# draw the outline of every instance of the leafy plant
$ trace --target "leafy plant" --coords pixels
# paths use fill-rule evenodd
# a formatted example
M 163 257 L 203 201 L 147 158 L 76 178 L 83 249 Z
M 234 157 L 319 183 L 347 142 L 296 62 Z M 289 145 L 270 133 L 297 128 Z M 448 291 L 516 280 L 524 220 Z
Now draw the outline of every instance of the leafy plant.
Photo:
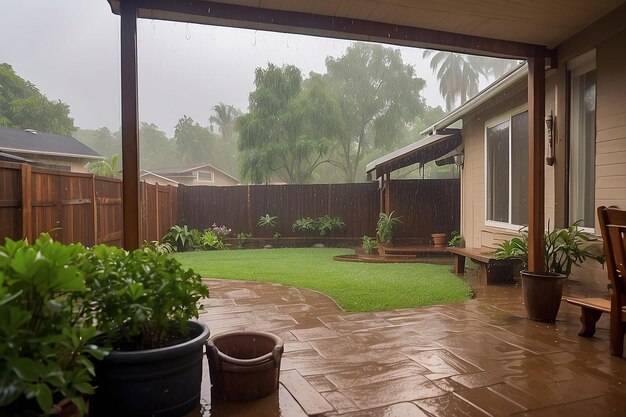
M 282 236 L 278 231 L 276 231 L 273 236 L 273 237 L 275 240 L 279 240 Z
M 158 253 L 173 253 L 177 250 L 169 243 L 162 243 L 158 241 L 152 241 L 144 243 L 144 247 L 148 248 Z
M 316 220 L 317 226 L 320 236 L 324 236 L 330 233 L 334 229 L 341 229 L 345 227 L 345 223 L 338 217 L 331 218 L 330 216 L 326 215 L 321 217 Z
M 189 229 L 187 225 L 180 226 L 178 225 L 173 225 L 163 237 L 163 242 L 169 244 L 178 251 L 184 251 L 196 248 L 200 242 L 200 233 L 195 229 Z
M 81 259 L 80 268 L 84 271 L 86 292 L 83 304 L 90 318 L 88 324 L 97 325 L 106 337 L 105 342 L 117 350 L 134 350 L 155 348 L 186 334 L 186 324 L 189 319 L 198 317 L 199 311 L 198 301 L 204 297 L 208 297 L 208 288 L 202 284 L 200 276 L 189 270 L 183 269 L 177 260 L 166 254 L 157 253 L 146 248 L 128 252 L 118 248 L 99 245 L 93 248 Z
M 455 231 L 454 230 L 451 234 L 451 238 L 448 242 L 448 246 L 453 247 L 459 247 L 463 246 L 464 242 L 464 239 L 462 235 Z
M 579 266 L 588 258 L 594 259 L 600 263 L 605 263 L 600 247 L 586 244 L 598 239 L 585 233 L 579 229 L 580 220 L 565 228 L 549 230 L 545 231 L 545 246 L 544 250 L 546 271 L 563 274 L 569 277 L 573 265 Z M 526 267 L 528 262 L 528 232 L 526 228 L 522 228 L 519 236 L 501 243 L 496 251 L 496 258 L 500 259 L 513 258 L 518 258 L 522 260 Z
M 257 226 L 269 228 L 274 228 L 278 226 L 278 217 L 276 216 L 271 216 L 268 214 L 265 215 L 260 217 L 257 223 Z
M 292 228 L 293 231 L 312 232 L 316 231 L 317 225 L 315 219 L 308 217 L 304 217 L 294 221 Z
M 92 343 L 99 332 L 88 316 L 85 303 L 76 301 L 84 298 L 86 291 L 82 272 L 76 265 L 87 251 L 81 244 L 63 246 L 44 233 L 31 245 L 23 241 L 13 241 L 7 238 L 4 246 L 0 246 L 0 388 L 0 407 L 10 415 L 35 415 L 52 413 L 60 402 L 72 402 L 82 414 L 87 410 L 82 395 L 95 393 L 91 382 L 94 375 L 93 359 L 102 359 L 107 351 Z
M 245 244 L 246 240 L 252 237 L 252 233 L 247 233 L 241 232 L 236 235 L 236 247 L 239 249 L 243 249 Z
M 377 248 L 377 244 L 376 239 L 373 238 L 368 236 L 363 236 L 362 241 L 362 248 L 366 254 L 370 254 Z
M 210 230 L 206 230 L 202 235 L 200 240 L 202 247 L 206 250 L 214 250 L 225 249 L 225 245 L 224 243 L 217 234 Z
M 393 229 L 396 224 L 401 222 L 398 217 L 394 217 L 394 213 L 393 210 L 390 214 L 380 213 L 377 223 L 376 232 L 378 241 L 383 244 L 391 242 L 393 235 Z

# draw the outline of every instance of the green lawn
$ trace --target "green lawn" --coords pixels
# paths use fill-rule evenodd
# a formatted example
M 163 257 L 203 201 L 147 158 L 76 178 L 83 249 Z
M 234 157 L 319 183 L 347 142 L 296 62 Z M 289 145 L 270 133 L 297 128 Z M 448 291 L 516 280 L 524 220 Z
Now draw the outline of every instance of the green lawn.
M 414 307 L 447 303 L 470 299 L 472 290 L 467 283 L 454 276 L 449 265 L 413 264 L 383 264 L 339 262 L 333 260 L 332 256 L 351 253 L 350 249 L 320 248 L 291 248 L 286 249 L 231 250 L 178 253 L 174 255 L 186 268 L 192 268 L 203 277 L 270 282 L 296 286 L 316 290 L 326 294 L 335 300 L 340 307 L 347 311 L 377 311 L 397 308 Z

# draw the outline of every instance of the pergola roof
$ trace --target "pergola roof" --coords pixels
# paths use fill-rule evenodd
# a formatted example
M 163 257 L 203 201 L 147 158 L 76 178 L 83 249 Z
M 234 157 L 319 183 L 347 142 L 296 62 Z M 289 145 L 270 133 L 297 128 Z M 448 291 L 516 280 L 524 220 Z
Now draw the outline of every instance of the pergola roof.
M 418 163 L 422 165 L 426 163 L 437 159 L 455 150 L 461 144 L 461 135 L 459 129 L 448 129 L 437 134 L 432 135 L 410 144 L 381 157 L 367 164 L 366 169 L 366 174 L 375 171 L 375 177 L 379 178 L 386 174 L 394 171 L 403 167 Z
M 388 43 L 456 50 L 464 50 L 463 46 L 445 39 L 450 33 L 478 37 L 466 47 L 475 51 L 484 50 L 492 55 L 499 53 L 492 47 L 500 41 L 515 42 L 528 45 L 540 45 L 553 48 L 613 9 L 624 3 L 624 0 L 558 0 L 531 2 L 524 0 L 469 0 L 463 1 L 435 0 L 223 0 L 216 2 L 201 0 L 137 0 L 138 17 L 145 18 L 197 23 L 364 40 L 382 41 Z M 108 0 L 114 13 L 119 14 L 122 0 Z M 513 56 L 531 56 L 521 50 L 511 52 Z M 411 33 L 411 28 L 418 28 L 419 34 Z M 431 32 L 428 37 L 423 36 L 425 32 Z

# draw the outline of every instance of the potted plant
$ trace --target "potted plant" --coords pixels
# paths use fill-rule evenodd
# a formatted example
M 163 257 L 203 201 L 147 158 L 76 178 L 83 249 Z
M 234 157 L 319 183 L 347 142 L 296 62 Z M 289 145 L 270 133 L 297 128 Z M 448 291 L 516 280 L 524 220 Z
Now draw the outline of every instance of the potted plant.
M 465 241 L 463 237 L 459 232 L 453 231 L 451 234 L 451 238 L 448 242 L 448 246 L 451 247 L 464 247 L 465 245 Z
M 372 255 L 373 253 L 377 248 L 377 244 L 376 240 L 368 236 L 363 236 L 362 241 L 362 245 L 361 247 L 363 251 L 366 255 Z
M 579 230 L 580 220 L 566 228 L 549 230 L 545 231 L 545 273 L 537 273 L 525 271 L 521 271 L 523 298 L 527 314 L 530 319 L 543 322 L 554 322 L 560 306 L 563 282 L 570 274 L 573 266 L 579 266 L 589 257 L 601 263 L 604 263 L 601 247 L 587 244 L 597 239 Z M 519 258 L 527 267 L 528 257 L 528 233 L 525 228 L 519 231 L 521 236 L 502 242 L 496 252 L 496 259 Z
M 0 247 L 0 347 L 0 407 L 2 415 L 26 417 L 53 414 L 73 409 L 76 415 L 82 415 L 88 410 L 84 396 L 94 394 L 94 360 L 103 358 L 107 351 L 94 343 L 98 331 L 94 323 L 90 322 L 83 306 L 72 301 L 75 297 L 84 296 L 86 290 L 82 272 L 75 262 L 88 251 L 81 245 L 63 245 L 54 241 L 47 235 L 42 235 L 31 245 L 25 242 L 6 239 L 5 245 Z
M 444 233 L 432 233 L 431 236 L 433 244 L 436 247 L 444 247 L 445 245 L 447 235 Z
M 394 226 L 398 223 L 400 223 L 398 216 L 394 217 L 394 211 L 388 214 L 384 213 L 380 213 L 377 223 L 376 232 L 377 239 L 379 243 L 378 248 L 380 256 L 384 256 L 385 252 L 385 246 L 392 246 L 393 230 Z
M 184 270 L 178 262 L 167 255 L 154 252 L 146 248 L 128 252 L 118 248 L 100 245 L 93 248 L 80 258 L 78 264 L 85 277 L 85 295 L 80 294 L 73 300 L 88 312 L 87 324 L 95 325 L 101 333 L 99 344 L 111 348 L 109 354 L 95 364 L 97 388 L 90 407 L 90 416 L 181 416 L 193 409 L 199 402 L 202 376 L 202 350 L 209 333 L 207 325 L 189 320 L 199 316 L 198 300 L 208 296 L 208 288 L 202 284 L 200 276 L 189 270 Z

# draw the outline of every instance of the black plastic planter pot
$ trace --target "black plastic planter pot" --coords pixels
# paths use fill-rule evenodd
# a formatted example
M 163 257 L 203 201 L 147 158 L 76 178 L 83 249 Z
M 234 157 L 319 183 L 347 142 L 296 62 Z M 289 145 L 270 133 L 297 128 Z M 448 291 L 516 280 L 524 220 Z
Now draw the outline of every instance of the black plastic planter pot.
M 189 321 L 191 339 L 181 344 L 155 349 L 139 351 L 110 352 L 103 361 L 96 362 L 96 392 L 90 403 L 90 416 L 99 417 L 179 417 L 190 411 L 199 403 L 202 375 L 203 346 L 209 335 L 209 329 L 205 324 Z
M 269 395 L 278 389 L 280 366 L 284 343 L 279 337 L 267 332 L 235 331 L 215 336 L 207 342 L 207 354 L 213 394 L 224 400 L 235 401 L 250 401 Z

